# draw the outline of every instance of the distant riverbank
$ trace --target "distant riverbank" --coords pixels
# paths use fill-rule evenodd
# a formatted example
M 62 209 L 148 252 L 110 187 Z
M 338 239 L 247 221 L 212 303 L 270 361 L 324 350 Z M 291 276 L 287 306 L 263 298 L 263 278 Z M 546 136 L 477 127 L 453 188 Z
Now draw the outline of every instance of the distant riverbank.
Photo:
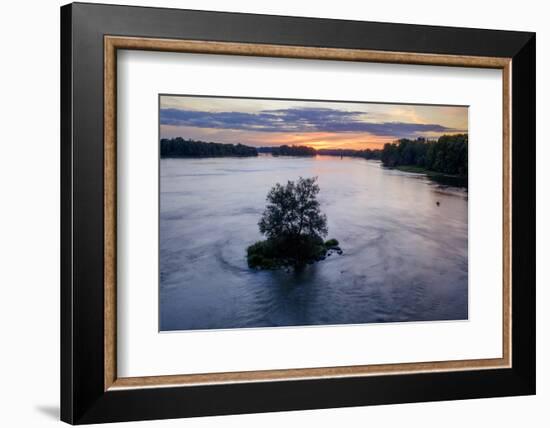
M 432 171 L 422 167 L 413 165 L 402 165 L 400 166 L 392 167 L 388 167 L 388 169 L 395 169 L 404 172 L 423 175 L 426 176 L 431 180 L 439 184 L 443 185 L 459 187 L 468 188 L 468 177 L 466 176 L 450 174 L 446 174 L 434 171 Z
M 269 147 L 256 147 L 240 144 L 231 144 L 208 142 L 180 138 L 160 139 L 160 158 L 210 158 L 233 157 L 256 157 L 260 154 L 269 154 L 273 156 L 301 157 L 332 156 L 358 158 L 369 160 L 380 160 L 384 167 L 396 169 L 405 172 L 425 175 L 431 180 L 443 185 L 468 188 L 468 134 L 443 135 L 436 140 L 431 141 L 421 138 L 415 140 L 401 139 L 394 143 L 386 143 L 382 150 L 378 149 L 373 150 L 369 149 L 362 150 L 346 149 L 317 149 L 307 146 L 285 145 Z

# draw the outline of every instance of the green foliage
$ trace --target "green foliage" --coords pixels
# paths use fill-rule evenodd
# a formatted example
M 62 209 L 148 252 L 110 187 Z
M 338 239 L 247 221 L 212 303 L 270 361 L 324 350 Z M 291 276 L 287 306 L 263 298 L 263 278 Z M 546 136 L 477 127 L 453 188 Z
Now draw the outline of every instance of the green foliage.
M 272 269 L 279 267 L 279 266 L 276 248 L 271 241 L 268 240 L 264 241 L 260 241 L 252 245 L 247 248 L 247 259 L 249 267 L 253 268 Z
M 288 181 L 286 185 L 276 184 L 269 192 L 267 196 L 268 204 L 258 224 L 261 233 L 270 238 L 279 238 L 286 237 L 295 239 L 302 235 L 315 236 L 324 236 L 328 233 L 326 216 L 320 210 L 320 205 L 317 198 L 320 189 L 316 182 L 317 178 L 300 178 L 297 182 Z
M 338 246 L 328 246 L 317 236 L 311 236 L 303 235 L 295 239 L 289 237 L 275 238 L 270 238 L 266 240 L 257 242 L 247 248 L 247 260 L 249 267 L 263 269 L 275 269 L 290 266 L 297 268 L 324 259 L 329 251 L 333 250 L 342 255 L 342 252 Z M 326 242 L 328 242 L 337 241 L 331 240 Z
M 307 146 L 292 146 L 284 145 L 279 147 L 260 147 L 257 152 L 264 153 L 270 153 L 275 156 L 306 156 L 325 155 L 336 156 L 357 157 L 367 159 L 380 159 L 382 153 L 381 150 L 375 150 L 367 149 L 363 150 L 345 149 L 317 149 Z
M 337 240 L 332 239 L 324 243 L 322 237 L 328 233 L 326 216 L 321 212 L 317 196 L 320 190 L 315 178 L 301 178 L 296 182 L 288 181 L 286 185 L 276 184 L 269 192 L 267 196 L 268 204 L 258 224 L 262 234 L 266 235 L 266 240 L 257 242 L 247 248 L 247 260 L 250 268 L 271 269 L 288 266 L 299 267 L 325 258 L 328 251 L 333 250 L 342 253 Z
M 428 171 L 425 167 L 414 165 L 401 165 L 394 168 L 404 172 L 419 173 L 428 173 Z
M 338 240 L 334 239 L 329 239 L 324 243 L 325 247 L 330 248 L 339 246 L 339 244 Z
M 225 144 L 210 142 L 206 142 L 178 137 L 170 139 L 161 139 L 160 146 L 160 156 L 164 158 L 183 158 L 218 157 L 239 157 L 256 156 L 260 153 L 270 153 L 274 156 L 305 156 L 328 155 L 337 156 L 358 157 L 366 159 L 380 159 L 382 154 L 382 150 L 374 150 L 368 149 L 364 150 L 342 149 L 321 149 L 317 150 L 308 146 L 292 146 L 284 145 L 277 147 L 263 147 L 257 148 L 240 144 Z
M 257 156 L 258 153 L 256 148 L 239 144 L 224 144 L 191 140 L 187 140 L 180 137 L 170 139 L 162 139 L 160 143 L 160 156 L 165 158 L 174 157 L 188 157 L 192 158 L 205 157 L 238 157 Z
M 272 154 L 275 156 L 316 156 L 316 151 L 314 148 L 306 146 L 295 146 L 281 145 L 283 146 L 273 148 Z
M 421 138 L 414 140 L 402 139 L 395 143 L 386 143 L 381 154 L 381 159 L 384 166 L 392 167 L 409 166 L 415 166 L 431 171 L 447 174 L 463 176 L 467 176 L 468 172 L 468 134 L 457 134 L 455 135 L 443 135 L 436 141 L 431 142 Z
M 341 156 L 352 157 L 357 157 L 367 159 L 372 159 L 379 160 L 382 154 L 381 150 L 377 150 L 367 149 L 363 150 L 345 149 L 318 149 L 317 153 L 321 155 Z

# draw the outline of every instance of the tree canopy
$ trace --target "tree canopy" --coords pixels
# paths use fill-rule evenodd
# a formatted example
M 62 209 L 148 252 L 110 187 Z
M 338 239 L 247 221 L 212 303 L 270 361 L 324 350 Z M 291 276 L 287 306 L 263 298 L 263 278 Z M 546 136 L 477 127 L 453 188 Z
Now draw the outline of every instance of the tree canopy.
M 431 171 L 448 174 L 467 176 L 468 172 L 468 134 L 458 134 L 454 135 L 443 135 L 436 141 L 428 141 L 422 137 L 415 140 L 405 139 L 398 140 L 396 143 L 386 143 L 382 151 L 381 159 L 384 166 L 393 167 L 405 165 L 412 165 L 421 167 Z
M 328 234 L 327 218 L 321 211 L 317 196 L 320 190 L 315 178 L 300 178 L 295 182 L 290 180 L 284 185 L 278 183 L 269 191 L 266 199 L 268 203 L 258 224 L 260 232 L 268 238 L 264 241 L 259 241 L 247 248 L 247 258 L 249 266 L 253 268 L 268 269 L 290 266 L 297 268 L 324 259 L 333 252 L 339 254 L 343 253 L 337 240 L 333 239 L 323 242 L 323 238 Z
M 258 148 L 258 152 L 263 153 L 270 153 L 274 156 L 307 156 L 324 155 L 335 156 L 358 157 L 366 159 L 380 159 L 381 154 L 381 150 L 375 149 L 376 150 L 368 149 L 363 150 L 347 149 L 316 149 L 312 147 L 294 145 L 290 146 L 286 145 L 279 146 L 263 147 Z
M 193 158 L 202 157 L 233 157 L 258 156 L 256 148 L 240 144 L 227 144 L 199 141 L 178 137 L 171 139 L 161 139 L 160 146 L 160 153 L 161 157 L 189 157 Z
M 362 150 L 348 149 L 317 149 L 317 154 L 322 155 L 340 156 L 353 157 L 359 157 L 359 158 L 379 160 L 381 156 L 381 150 L 377 149 L 366 149 Z
M 328 233 L 326 216 L 320 210 L 320 206 L 317 198 L 320 188 L 316 182 L 317 178 L 300 178 L 297 182 L 288 181 L 286 185 L 276 184 L 269 192 L 267 196 L 268 204 L 258 224 L 261 233 L 270 238 L 290 237 L 296 238 L 303 234 L 307 235 L 324 237 Z
M 260 153 L 270 153 L 274 156 L 316 156 L 316 151 L 314 148 L 307 146 L 291 145 L 293 146 L 285 145 L 280 146 L 264 147 L 259 148 Z

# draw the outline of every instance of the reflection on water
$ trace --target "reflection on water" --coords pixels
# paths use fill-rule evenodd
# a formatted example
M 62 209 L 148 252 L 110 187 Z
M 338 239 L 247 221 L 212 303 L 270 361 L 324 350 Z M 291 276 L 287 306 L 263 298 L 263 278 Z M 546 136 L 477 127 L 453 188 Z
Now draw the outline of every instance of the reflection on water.
M 319 156 L 311 158 L 277 157 L 265 155 L 256 158 L 182 159 L 161 159 L 160 225 L 160 330 L 213 329 L 255 327 L 466 319 L 468 302 L 467 223 L 467 193 L 459 188 L 438 186 L 422 176 L 382 168 L 378 162 L 360 159 Z M 265 206 L 265 195 L 275 183 L 299 178 L 319 176 L 321 208 L 328 216 L 329 237 L 338 239 L 344 252 L 341 256 L 335 254 L 298 272 L 249 270 L 246 261 L 246 247 L 262 238 L 256 225 Z

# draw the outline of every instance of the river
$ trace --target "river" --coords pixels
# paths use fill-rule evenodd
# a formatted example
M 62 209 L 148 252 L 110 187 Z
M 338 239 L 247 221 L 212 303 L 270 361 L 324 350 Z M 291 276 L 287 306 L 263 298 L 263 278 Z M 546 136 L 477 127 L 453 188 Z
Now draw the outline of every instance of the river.
M 262 155 L 246 158 L 161 159 L 160 220 L 160 330 L 212 329 L 449 320 L 461 320 L 468 318 L 468 203 L 466 190 L 431 183 L 425 176 L 382 168 L 380 162 L 348 157 L 276 157 Z M 300 271 L 258 271 L 249 269 L 246 260 L 246 247 L 261 239 L 257 224 L 265 206 L 265 195 L 274 184 L 301 177 L 317 176 L 320 189 L 319 200 L 328 220 L 328 238 L 337 238 L 343 251 L 342 255 L 335 254 Z

